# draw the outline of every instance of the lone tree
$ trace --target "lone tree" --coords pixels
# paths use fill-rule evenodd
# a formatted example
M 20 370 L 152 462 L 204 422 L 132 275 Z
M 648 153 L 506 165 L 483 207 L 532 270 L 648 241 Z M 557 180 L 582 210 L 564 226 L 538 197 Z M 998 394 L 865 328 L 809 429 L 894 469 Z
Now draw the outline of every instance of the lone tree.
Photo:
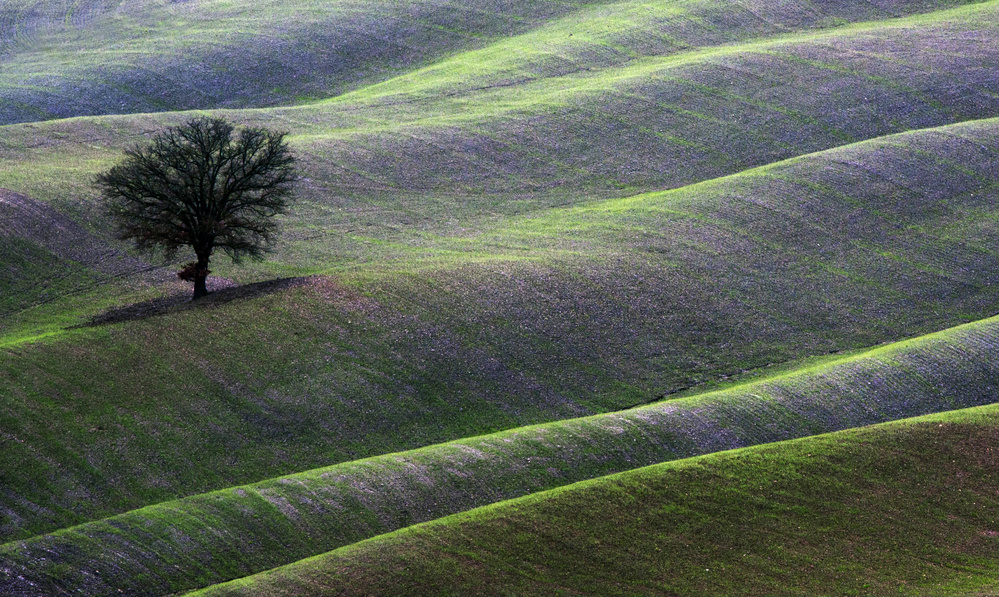
M 188 264 L 177 274 L 180 278 L 194 283 L 193 300 L 205 296 L 209 262 L 214 249 L 220 248 L 237 264 L 244 257 L 259 259 L 269 249 L 278 228 L 273 216 L 287 212 L 292 187 L 297 178 L 291 153 L 282 133 L 260 128 L 243 128 L 236 134 L 232 124 L 221 118 L 200 117 L 153 137 L 152 144 L 130 148 L 122 162 L 96 177 L 94 184 L 106 200 L 107 209 L 115 223 L 119 238 L 133 241 L 140 251 L 153 252 L 160 249 L 169 260 L 182 247 L 191 246 L 197 261 Z

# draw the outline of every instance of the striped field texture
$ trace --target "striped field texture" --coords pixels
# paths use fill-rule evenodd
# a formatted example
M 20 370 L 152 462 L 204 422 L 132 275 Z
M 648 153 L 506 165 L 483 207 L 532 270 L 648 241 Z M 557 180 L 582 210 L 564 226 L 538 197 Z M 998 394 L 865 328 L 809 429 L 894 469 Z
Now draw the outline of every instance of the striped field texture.
M 518 499 L 399 531 L 301 562 L 195 594 L 216 596 L 368 594 L 387 595 L 683 595 L 753 596 L 876 595 L 994 595 L 999 583 L 999 531 L 996 442 L 999 437 L 999 408 L 988 406 L 717 454 L 640 469 Z
M 306 0 L 267 0 L 250 3 L 191 0 L 183 2 L 100 0 L 9 0 L 0 7 L 0 124 L 84 115 L 283 105 L 332 96 L 396 76 L 471 49 L 504 55 L 510 46 L 492 48 L 493 44 L 512 38 L 521 60 L 471 71 L 465 81 L 472 84 L 501 84 L 521 78 L 618 64 L 642 56 L 655 56 L 795 30 L 833 27 L 851 22 L 884 19 L 960 5 L 952 0 L 926 2 L 838 0 L 834 2 L 783 2 L 778 9 L 764 1 L 611 2 L 604 0 L 570 2 L 478 0 L 474 2 L 357 0 L 322 2 Z
M 0 414 L 4 431 L 0 470 L 19 472 L 6 480 L 0 502 L 7 513 L 0 531 L 10 541 L 180 497 L 347 461 L 532 424 L 622 409 L 779 363 L 923 334 L 996 313 L 999 254 L 996 248 L 996 121 L 984 121 L 890 137 L 817 154 L 685 189 L 512 218 L 490 233 L 435 239 L 435 247 L 378 244 L 367 266 L 293 280 L 266 293 L 85 329 L 55 331 L 46 341 L 7 344 L 0 365 Z
M 120 590 L 133 594 L 168 594 L 251 574 L 400 528 L 503 500 L 649 464 L 994 402 L 999 394 L 999 319 L 989 319 L 760 382 L 609 414 L 540 425 L 357 461 L 162 504 L 0 547 L 0 588 L 6 594 L 59 594 L 114 595 Z

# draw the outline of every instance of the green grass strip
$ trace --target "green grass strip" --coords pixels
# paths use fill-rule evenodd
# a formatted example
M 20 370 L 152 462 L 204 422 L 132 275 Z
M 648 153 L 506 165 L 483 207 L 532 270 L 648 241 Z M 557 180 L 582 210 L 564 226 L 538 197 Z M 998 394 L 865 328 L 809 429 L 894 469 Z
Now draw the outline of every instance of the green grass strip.
M 259 572 L 407 526 L 508 499 L 654 463 L 839 430 L 930 413 L 991 403 L 996 397 L 995 381 L 999 375 L 999 318 L 992 318 L 765 380 L 689 398 L 657 403 L 626 411 L 528 427 L 419 449 L 361 460 L 161 504 L 0 547 L 0 593 L 39 590 L 47 594 L 74 593 L 110 595 L 120 591 L 153 595 L 184 591 Z
M 994 405 L 715 454 L 643 468 L 489 506 L 378 537 L 272 571 L 195 593 L 202 596 L 423 595 L 716 595 L 720 596 L 909 595 L 992 595 L 999 576 L 999 500 L 996 483 L 999 406 Z

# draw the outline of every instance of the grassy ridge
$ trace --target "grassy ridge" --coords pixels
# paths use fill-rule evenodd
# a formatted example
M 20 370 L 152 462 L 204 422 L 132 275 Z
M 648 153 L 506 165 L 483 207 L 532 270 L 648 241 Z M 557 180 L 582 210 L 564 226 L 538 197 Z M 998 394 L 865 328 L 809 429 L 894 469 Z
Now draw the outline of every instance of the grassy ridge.
M 725 373 L 794 357 L 845 348 L 840 339 L 853 336 L 856 347 L 945 327 L 937 309 L 950 304 L 955 313 L 992 315 L 996 305 L 995 222 L 997 121 L 989 121 L 891 137 L 819 154 L 684 189 L 605 202 L 508 220 L 508 225 L 454 244 L 468 249 L 486 247 L 512 255 L 549 254 L 549 265 L 472 266 L 433 273 L 390 290 L 430 310 L 466 320 L 461 330 L 471 343 L 528 361 L 538 351 L 561 371 L 580 370 L 573 360 L 614 367 L 658 395 L 698 380 L 709 371 Z M 541 339 L 551 340 L 559 348 L 543 350 Z M 490 305 L 480 313 L 466 305 Z
M 0 190 L 0 251 L 4 256 L 4 268 L 0 269 L 0 287 L 5 291 L 0 297 L 0 327 L 5 333 L 8 342 L 16 338 L 21 327 L 36 333 L 55 330 L 76 322 L 80 312 L 75 310 L 51 318 L 38 313 L 53 303 L 63 303 L 62 308 L 99 288 L 102 294 L 115 295 L 120 277 L 130 279 L 132 284 L 130 299 L 155 284 L 167 281 L 173 276 L 112 248 L 104 241 L 87 232 L 72 220 L 50 207 L 23 196 Z M 83 301 L 90 312 L 101 304 L 112 304 L 115 298 L 88 296 Z M 32 320 L 44 322 L 38 327 L 32 326 Z
M 0 416 L 6 433 L 0 470 L 20 472 L 4 482 L 5 538 L 21 538 L 173 498 L 340 462 L 529 424 L 627 408 L 686 387 L 773 363 L 920 334 L 996 312 L 995 185 L 995 120 L 905 135 L 817 155 L 689 189 L 578 208 L 542 218 L 525 217 L 493 237 L 439 239 L 443 256 L 397 246 L 400 258 L 336 276 L 311 278 L 273 293 L 113 326 L 73 331 L 39 344 L 8 347 L 0 364 Z
M 144 594 L 173 593 L 260 571 L 399 528 L 509 498 L 658 462 L 992 402 L 997 396 L 999 317 L 730 389 L 609 414 L 540 425 L 343 464 L 158 505 L 0 547 L 0 588 L 11 594 L 32 586 L 46 594 L 83 592 L 88 595 L 110 595 L 119 590 Z
M 580 75 L 586 78 L 628 73 L 628 66 L 672 64 L 703 56 L 728 54 L 727 48 L 765 47 L 772 42 L 796 42 L 846 37 L 874 28 L 882 33 L 948 20 L 966 10 L 978 13 L 980 2 L 896 2 L 891 9 L 850 0 L 818 4 L 790 2 L 777 6 L 761 1 L 735 3 L 694 1 L 654 3 L 636 1 L 622 2 L 577 13 L 526 34 L 497 41 L 486 48 L 466 52 L 426 67 L 324 102 L 318 105 L 352 104 L 362 98 L 368 102 L 386 102 L 406 109 L 412 101 L 462 101 L 476 92 L 493 92 L 568 75 Z M 931 12 L 927 18 L 915 16 Z M 880 47 L 890 51 L 890 43 Z
M 999 504 L 995 482 L 999 408 L 990 406 L 712 455 L 640 469 L 514 500 L 399 531 L 263 574 L 196 593 L 200 595 L 487 595 L 831 595 L 970 595 L 993 586 L 999 576 Z
M 307 98 L 326 97 L 397 75 L 466 49 L 487 48 L 493 42 L 544 27 L 544 33 L 511 42 L 521 57 L 509 61 L 509 44 L 485 50 L 502 60 L 487 71 L 466 72 L 462 79 L 481 85 L 503 84 L 526 77 L 618 64 L 639 56 L 657 55 L 782 32 L 911 14 L 961 4 L 955 1 L 870 3 L 848 0 L 820 3 L 790 2 L 777 9 L 759 0 L 746 3 L 693 1 L 665 3 L 588 1 L 511 3 L 488 0 L 470 3 L 418 1 L 403 4 L 373 0 L 321 3 L 298 0 L 273 0 L 244 5 L 205 0 L 180 4 L 158 2 L 23 0 L 0 7 L 0 97 L 4 98 L 0 124 L 82 115 L 291 104 Z
M 178 497 L 497 430 L 625 408 L 776 361 L 869 345 L 991 315 L 997 302 L 996 121 L 981 121 L 849 146 L 667 193 L 633 194 L 682 185 L 878 135 L 996 114 L 999 2 L 820 33 L 776 32 L 800 25 L 733 12 L 738 23 L 713 22 L 711 3 L 690 2 L 691 13 L 647 12 L 643 2 L 584 11 L 544 29 L 336 99 L 304 106 L 227 113 L 241 122 L 287 128 L 305 169 L 302 206 L 286 223 L 285 242 L 272 260 L 237 272 L 219 263 L 216 272 L 243 281 L 322 272 L 261 294 L 119 325 L 71 331 L 31 344 L 25 338 L 81 321 L 109 303 L 149 297 L 123 279 L 99 293 L 76 292 L 108 277 L 87 263 L 71 264 L 35 232 L 3 232 L 28 262 L 0 256 L 0 271 L 36 272 L 66 266 L 65 296 L 4 320 L 0 348 L 0 541 L 21 539 Z M 189 513 L 153 509 L 161 524 L 191 531 L 184 536 L 140 536 L 146 510 L 122 515 L 135 524 L 126 540 L 111 523 L 95 522 L 97 540 L 76 529 L 29 544 L 56 541 L 63 561 L 17 560 L 42 576 L 94 589 L 111 586 L 77 565 L 117 540 L 129 554 L 116 577 L 176 589 L 176 570 L 146 556 L 159 548 L 202 585 L 277 565 L 274 552 L 301 557 L 434 516 L 478 505 L 427 494 L 418 482 L 405 503 L 366 504 L 375 481 L 370 477 L 344 490 L 357 526 L 330 528 L 316 512 L 299 518 L 284 506 L 304 497 L 275 482 L 227 496 L 220 505 L 191 497 Z M 731 408 L 714 404 L 669 424 L 695 429 L 686 437 L 615 452 L 611 438 L 592 449 L 580 438 L 580 470 L 592 476 L 670 457 L 993 400 L 991 340 L 981 340 L 980 352 L 875 364 L 830 383 L 815 377 L 805 388 L 776 386 Z M 122 148 L 190 114 L 163 113 L 26 124 L 0 128 L 0 187 L 21 190 L 101 235 L 87 178 L 119 157 Z M 540 440 L 510 458 L 485 459 L 474 490 L 498 500 L 571 480 L 555 465 L 565 457 Z M 275 539 L 258 552 L 236 550 L 200 533 L 214 507 L 234 532 Z M 522 474 L 515 467 L 500 494 L 484 490 L 515 461 L 544 457 Z M 13 310 L 51 299 L 19 286 Z M 831 24 L 811 15 L 805 5 L 793 12 L 805 27 Z M 604 27 L 567 42 L 574 27 L 599 21 Z M 650 29 L 676 36 L 689 24 L 689 38 L 648 40 Z M 850 395 L 850 382 L 877 379 L 877 386 Z M 890 405 L 867 401 L 870 395 L 891 395 Z M 250 522 L 241 507 L 262 516 Z M 908 395 L 915 378 L 922 394 Z
M 359 198 L 376 191 L 410 194 L 416 191 L 469 197 L 470 208 L 505 213 L 504 200 L 522 198 L 508 206 L 516 211 L 589 197 L 681 186 L 773 161 L 891 133 L 996 115 L 994 30 L 997 4 L 984 4 L 886 23 L 868 23 L 829 32 L 794 35 L 667 56 L 636 59 L 620 66 L 524 81 L 513 85 L 453 92 L 463 82 L 461 71 L 442 65 L 312 106 L 266 111 L 260 118 L 278 125 L 285 121 L 308 138 L 301 138 L 303 150 L 317 153 L 346 171 L 344 182 L 329 189 Z M 502 71 L 500 60 L 485 56 L 478 68 L 488 72 Z M 461 64 L 474 63 L 475 55 L 464 55 Z M 512 47 L 501 55 L 517 56 Z M 331 136 L 324 127 L 340 128 Z M 452 206 L 463 220 L 466 212 Z
M 444 241 L 496 229 L 511 215 L 542 212 L 550 207 L 681 185 L 872 135 L 997 113 L 994 31 L 999 3 L 989 2 L 929 15 L 687 53 L 632 61 L 622 65 L 456 95 L 447 92 L 466 76 L 447 67 L 345 96 L 338 101 L 295 108 L 230 113 L 240 121 L 290 129 L 307 178 L 297 212 L 286 220 L 286 243 L 275 259 L 257 268 L 233 269 L 216 263 L 218 273 L 245 281 L 386 264 L 397 271 L 412 267 L 413 261 L 478 261 L 499 255 L 514 259 L 539 258 L 533 250 L 505 242 L 450 244 Z M 98 233 L 106 229 L 94 205 L 89 177 L 118 158 L 122 148 L 187 115 L 162 114 L 73 120 L 4 127 L 0 136 L 0 187 L 19 190 L 60 210 Z M 71 304 L 61 314 L 55 304 L 35 317 L 14 323 L 20 335 L 53 328 L 49 315 L 61 323 L 81 312 Z M 496 61 L 518 53 L 511 50 L 479 58 L 483 72 L 506 67 Z
M 19 0 L 0 7 L 0 123 L 33 121 L 89 114 L 127 113 L 230 106 L 241 107 L 296 103 L 308 98 L 327 97 L 361 85 L 385 79 L 463 49 L 481 47 L 496 39 L 519 33 L 601 1 L 508 3 L 489 0 L 462 3 L 423 1 L 400 3 L 375 0 L 353 0 L 331 3 L 302 0 L 273 0 L 244 4 L 202 0 L 179 3 L 150 0 L 124 3 L 117 0 Z
M 290 130 L 306 170 L 305 205 L 293 224 L 309 234 L 317 254 L 323 237 L 359 231 L 384 239 L 412 239 L 425 230 L 450 234 L 489 225 L 510 214 L 595 198 L 680 186 L 802 154 L 891 133 L 995 115 L 999 104 L 995 82 L 997 2 L 989 2 L 923 16 L 853 26 L 822 33 L 796 34 L 661 57 L 640 58 L 620 65 L 454 94 L 472 75 L 443 66 L 345 95 L 335 101 L 296 107 L 230 113 L 236 120 Z M 88 176 L 118 158 L 122 148 L 164 125 L 186 117 L 178 114 L 76 120 L 4 127 L 0 146 L 0 186 L 24 193 L 90 220 Z M 502 72 L 502 57 L 518 54 L 510 47 L 499 56 L 462 55 L 460 64 L 476 64 L 485 72 Z M 322 253 L 321 260 L 335 260 L 339 246 Z

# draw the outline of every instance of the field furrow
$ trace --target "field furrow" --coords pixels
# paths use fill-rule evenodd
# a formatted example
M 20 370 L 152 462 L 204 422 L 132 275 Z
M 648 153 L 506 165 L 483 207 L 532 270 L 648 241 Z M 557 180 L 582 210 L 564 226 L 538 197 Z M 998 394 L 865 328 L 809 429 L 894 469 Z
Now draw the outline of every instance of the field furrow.
M 928 594 L 952 595 L 995 583 L 994 495 L 988 479 L 963 484 L 969 474 L 989 475 L 995 410 L 917 422 L 695 459 L 709 454 L 998 401 L 999 380 L 999 0 L 572 0 L 568 1 L 222 0 L 8 0 L 0 5 L 0 594 L 168 595 L 209 587 L 220 594 L 288 591 L 661 594 L 770 594 L 786 580 L 801 594 L 878 592 L 898 581 Z M 274 252 L 238 267 L 214 254 L 208 296 L 197 300 L 158 255 L 139 257 L 122 242 L 92 182 L 128 149 L 173 126 L 205 113 L 286 132 L 301 177 Z M 933 489 L 911 490 L 920 455 L 932 468 Z M 889 509 L 926 516 L 928 531 Z M 786 573 L 824 561 L 813 577 Z M 949 549 L 922 548 L 930 536 Z M 848 515 L 877 530 L 865 535 Z M 791 543 L 774 540 L 804 527 Z
M 57 316 L 41 308 L 47 328 L 24 316 L 11 320 L 0 369 L 0 413 L 13 440 L 0 454 L 3 470 L 26 471 L 7 481 L 3 506 L 17 511 L 2 530 L 7 539 L 22 538 L 166 500 L 307 469 L 542 422 L 618 410 L 779 363 L 918 335 L 996 313 L 999 261 L 996 250 L 997 126 L 990 120 L 898 135 L 815 154 L 687 188 L 505 218 L 488 230 L 381 238 L 363 220 L 377 220 L 377 211 L 358 213 L 360 230 L 342 236 L 310 234 L 329 230 L 316 212 L 302 218 L 314 227 L 291 232 L 278 261 L 299 275 L 325 268 L 326 275 L 300 277 L 256 291 L 222 293 L 201 305 L 150 301 L 99 318 L 102 325 L 58 333 L 39 343 L 24 342 L 25 329 L 47 334 L 68 321 L 84 323 L 117 296 L 102 290 L 88 309 L 73 303 Z M 277 263 L 263 263 L 256 273 L 273 279 Z M 342 261 L 327 261 L 332 248 Z
M 992 595 L 998 585 L 996 526 L 997 503 L 995 442 L 999 434 L 999 408 L 987 406 L 661 464 L 508 501 L 384 535 L 270 571 L 193 593 L 198 596 L 370 594 L 389 595 L 435 594 L 516 595 L 586 594 L 611 595 L 675 595 L 686 591 L 723 596 L 849 594 Z
M 46 535 L 0 546 L 0 588 L 7 593 L 112 595 L 121 592 L 150 595 L 180 592 L 268 569 L 400 528 L 507 499 L 660 462 L 994 402 L 999 396 L 999 319 L 990 319 L 726 390 L 652 404 L 630 410 L 534 426 L 351 462 L 153 506 Z

